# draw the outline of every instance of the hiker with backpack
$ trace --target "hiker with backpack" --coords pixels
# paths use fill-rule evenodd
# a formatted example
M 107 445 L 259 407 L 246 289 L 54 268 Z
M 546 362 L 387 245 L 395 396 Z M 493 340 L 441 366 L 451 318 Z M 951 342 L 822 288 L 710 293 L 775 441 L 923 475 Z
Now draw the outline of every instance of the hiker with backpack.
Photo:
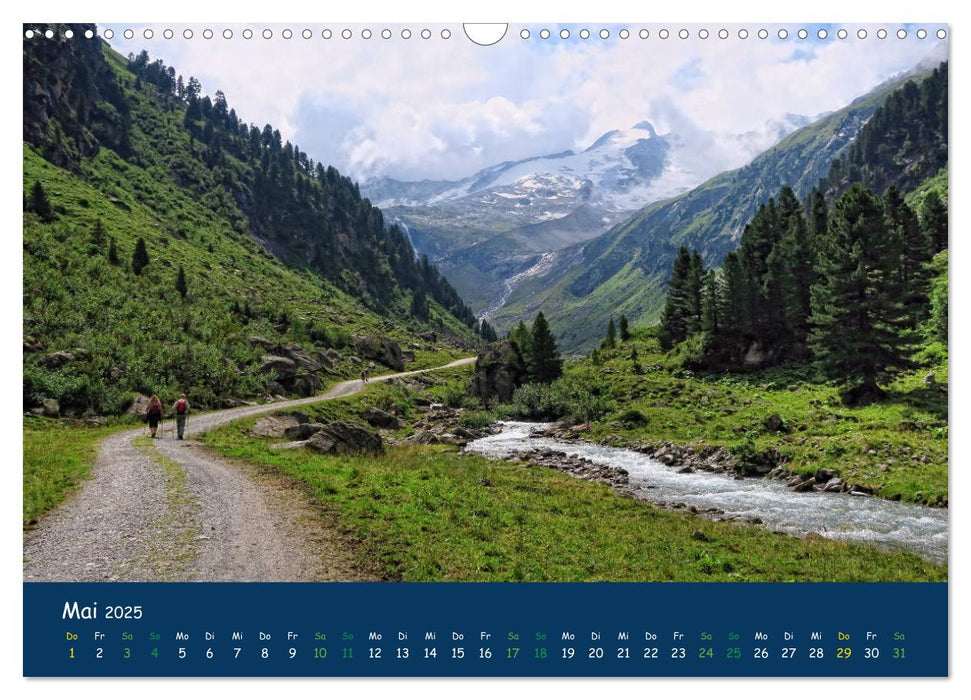
M 153 394 L 150 399 L 147 410 L 147 420 L 152 439 L 156 437 L 156 432 L 163 415 L 163 409 L 162 404 L 158 396 Z
M 187 417 L 190 409 L 190 405 L 186 398 L 186 394 L 182 393 L 177 401 L 173 405 L 173 410 L 176 419 L 177 435 L 177 439 L 183 440 Z

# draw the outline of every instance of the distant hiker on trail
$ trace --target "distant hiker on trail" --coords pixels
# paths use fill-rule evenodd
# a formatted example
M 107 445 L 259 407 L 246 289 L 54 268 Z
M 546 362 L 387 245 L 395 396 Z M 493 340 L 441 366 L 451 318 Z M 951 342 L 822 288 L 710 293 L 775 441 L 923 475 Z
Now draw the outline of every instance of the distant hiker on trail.
M 149 402 L 147 412 L 147 419 L 152 438 L 156 438 L 156 433 L 158 426 L 163 414 L 163 409 L 162 404 L 158 396 L 153 394 Z
M 186 394 L 182 393 L 177 401 L 173 405 L 173 410 L 176 419 L 177 435 L 177 439 L 183 440 L 187 417 L 190 409 L 190 405 L 186 398 Z

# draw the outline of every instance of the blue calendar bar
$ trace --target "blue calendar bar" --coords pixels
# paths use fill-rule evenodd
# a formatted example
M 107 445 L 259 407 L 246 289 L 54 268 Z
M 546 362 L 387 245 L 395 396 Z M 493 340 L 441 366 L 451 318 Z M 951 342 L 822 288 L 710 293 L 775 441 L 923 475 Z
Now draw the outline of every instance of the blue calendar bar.
M 947 676 L 947 585 L 938 583 L 690 584 L 257 584 L 235 583 L 191 584 L 88 584 L 24 583 L 24 676 L 507 676 Z

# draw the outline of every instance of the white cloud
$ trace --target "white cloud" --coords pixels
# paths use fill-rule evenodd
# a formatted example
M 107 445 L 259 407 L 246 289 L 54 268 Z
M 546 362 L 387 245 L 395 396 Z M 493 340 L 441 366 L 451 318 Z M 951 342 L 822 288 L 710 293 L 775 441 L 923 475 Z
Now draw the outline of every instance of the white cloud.
M 359 178 L 385 173 L 403 179 L 455 179 L 498 162 L 588 146 L 603 132 L 648 119 L 663 133 L 670 130 L 705 145 L 710 166 L 719 168 L 739 166 L 776 137 L 766 123 L 790 113 L 812 116 L 839 108 L 891 76 L 914 65 L 933 48 L 933 40 L 877 38 L 837 40 L 758 40 L 753 27 L 747 40 L 736 39 L 737 27 L 728 26 L 730 39 L 702 39 L 657 38 L 660 27 L 648 26 L 651 38 L 575 40 L 565 42 L 518 39 L 519 26 L 511 27 L 504 42 L 489 48 L 476 47 L 453 29 L 453 39 L 442 41 L 435 26 L 432 40 L 418 39 L 418 27 L 412 27 L 413 38 L 386 40 L 379 38 L 381 25 L 371 25 L 372 39 L 360 39 L 358 25 L 353 40 L 319 38 L 321 27 L 315 25 L 313 40 L 278 38 L 283 26 L 273 27 L 274 39 L 241 39 L 242 26 L 233 26 L 234 40 L 222 40 L 220 26 L 212 40 L 200 39 L 203 27 L 193 27 L 197 38 L 164 40 L 112 41 L 122 53 L 146 48 L 184 74 L 199 77 L 208 91 L 223 90 L 241 118 L 260 124 L 270 122 L 315 158 Z M 681 73 L 690 64 L 690 81 Z

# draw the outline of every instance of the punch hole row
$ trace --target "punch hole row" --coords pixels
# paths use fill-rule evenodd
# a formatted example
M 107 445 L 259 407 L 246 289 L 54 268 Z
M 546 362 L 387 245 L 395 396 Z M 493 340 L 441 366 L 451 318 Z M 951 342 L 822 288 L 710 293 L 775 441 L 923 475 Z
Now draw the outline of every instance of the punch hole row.
M 272 39 L 276 36 L 289 40 L 298 34 L 291 29 L 284 29 L 277 34 L 268 27 L 257 32 L 247 28 L 239 32 L 239 36 L 248 40 L 258 36 L 266 40 Z M 326 27 L 320 33 L 320 37 L 326 40 L 339 36 L 345 40 L 353 38 L 354 32 L 350 29 L 346 28 L 338 32 Z M 24 34 L 25 38 L 30 39 L 37 37 L 54 38 L 55 32 L 49 29 L 43 32 L 27 29 Z M 217 34 L 214 30 L 207 28 L 198 33 L 205 40 L 213 39 Z M 426 40 L 431 39 L 433 35 L 432 29 L 424 28 L 417 32 L 417 36 Z M 405 40 L 415 37 L 411 29 L 405 28 L 399 31 L 397 36 Z M 396 34 L 386 27 L 376 34 L 386 40 L 393 38 Z M 233 39 L 236 35 L 232 29 L 227 28 L 218 33 L 224 40 Z M 147 28 L 140 33 L 143 38 L 149 40 L 156 38 L 155 30 Z M 299 36 L 306 40 L 314 38 L 316 33 L 306 28 L 299 32 Z M 174 39 L 176 32 L 168 28 L 161 31 L 161 37 L 165 39 Z M 197 35 L 193 30 L 187 28 L 180 33 L 184 39 L 194 39 Z M 371 29 L 364 29 L 359 32 L 360 38 L 370 39 L 376 35 Z M 441 39 L 447 40 L 452 37 L 452 31 L 446 28 L 437 33 Z M 106 29 L 99 34 L 104 38 L 110 40 L 116 36 L 113 29 Z M 136 33 L 133 29 L 126 29 L 121 33 L 124 38 L 130 40 L 134 38 Z M 63 32 L 63 36 L 68 39 L 74 38 L 75 32 L 69 29 Z M 95 31 L 85 30 L 84 37 L 90 39 L 95 37 Z
M 535 33 L 540 39 L 547 40 L 554 36 L 550 29 L 544 28 Z M 702 40 L 710 38 L 713 33 L 704 27 L 696 31 L 696 36 Z M 691 32 L 684 27 L 676 31 L 677 38 L 684 40 L 691 38 Z M 663 28 L 657 31 L 657 38 L 665 40 L 672 36 L 672 30 Z M 577 36 L 584 41 L 593 35 L 589 29 L 583 28 L 577 32 Z M 632 36 L 631 30 L 624 28 L 617 31 L 617 37 L 626 40 Z M 827 29 L 819 28 L 814 35 L 821 40 L 828 39 L 830 35 Z M 601 40 L 608 40 L 611 36 L 611 31 L 605 28 L 595 33 Z M 731 34 L 727 29 L 721 28 L 714 35 L 723 40 L 730 38 Z M 839 28 L 834 35 L 840 39 L 847 39 L 850 34 L 846 28 Z M 801 28 L 794 35 L 800 39 L 807 39 L 810 35 L 809 29 Z M 767 39 L 770 35 L 769 29 L 761 28 L 754 34 L 761 39 Z M 736 34 L 739 39 L 747 39 L 751 35 L 749 29 L 741 28 Z M 643 28 L 636 32 L 640 39 L 649 39 L 651 35 L 650 30 Z M 778 38 L 784 40 L 790 38 L 788 29 L 780 28 L 776 34 Z M 874 33 L 877 39 L 885 39 L 890 35 L 886 29 L 881 28 Z M 928 37 L 928 30 L 921 28 L 913 33 L 920 40 Z M 565 40 L 572 36 L 569 29 L 561 29 L 557 34 L 559 38 Z M 909 33 L 906 29 L 900 28 L 895 33 L 898 39 L 906 39 Z M 530 39 L 533 35 L 529 29 L 523 28 L 519 34 L 522 39 Z M 948 35 L 946 29 L 937 29 L 936 33 L 937 39 L 945 39 Z M 869 35 L 867 30 L 861 28 L 856 33 L 857 38 L 866 39 Z
M 257 32 L 248 28 L 238 33 L 241 37 L 248 40 L 258 36 L 266 40 L 274 38 L 274 31 L 268 28 Z M 320 37 L 326 40 L 339 36 L 346 40 L 353 38 L 354 32 L 346 27 L 338 33 L 326 27 L 320 33 Z M 49 29 L 43 32 L 27 29 L 23 35 L 28 39 L 39 37 L 54 39 L 55 32 Z M 585 41 L 594 35 L 588 28 L 582 28 L 575 34 Z M 537 36 L 544 41 L 553 37 L 553 33 L 545 28 L 537 31 Z M 707 29 L 703 28 L 696 31 L 697 38 L 704 40 L 714 35 Z M 386 27 L 377 34 L 383 39 L 390 40 L 396 35 Z M 314 38 L 315 34 L 311 29 L 304 29 L 298 33 L 305 41 Z M 404 27 L 397 35 L 402 39 L 408 40 L 414 36 L 410 29 Z M 376 35 L 371 29 L 362 29 L 358 35 L 366 41 Z M 665 41 L 673 35 L 669 29 L 660 29 L 656 37 Z M 682 27 L 675 35 L 682 40 L 690 38 L 692 32 Z M 612 36 L 611 31 L 605 28 L 595 33 L 600 39 L 607 40 Z M 627 40 L 633 33 L 625 27 L 616 33 L 618 38 Z M 217 34 L 211 29 L 205 29 L 200 32 L 201 37 L 207 40 L 214 38 Z M 283 29 L 278 35 L 284 39 L 291 39 L 296 35 L 292 29 Z M 219 32 L 222 39 L 234 39 L 235 32 L 228 28 Z M 150 40 L 155 39 L 155 30 L 145 28 L 142 32 L 142 38 Z M 416 34 L 427 41 L 434 33 L 425 27 Z M 730 38 L 731 33 L 723 28 L 713 34 L 723 40 Z M 173 39 L 176 33 L 171 29 L 163 29 L 160 36 L 165 39 Z M 801 27 L 794 35 L 800 39 L 808 39 L 810 32 Z M 849 33 L 845 28 L 839 28 L 834 35 L 840 39 L 848 39 Z M 829 39 L 829 31 L 821 28 L 815 34 L 819 40 Z M 874 33 L 877 39 L 885 39 L 890 35 L 886 29 L 881 28 Z M 735 35 L 740 39 L 747 39 L 750 35 L 749 29 L 741 28 Z M 777 38 L 784 40 L 790 37 L 789 30 L 782 28 L 777 31 Z M 650 39 L 650 30 L 642 28 L 636 34 L 640 39 Z M 771 33 L 763 28 L 754 33 L 759 39 L 767 39 Z M 192 29 L 184 29 L 181 34 L 184 39 L 193 39 L 196 35 Z M 571 37 L 570 29 L 562 29 L 557 33 L 560 39 L 565 40 Z M 919 39 L 925 39 L 928 35 L 927 29 L 921 28 L 913 33 Z M 109 40 L 114 38 L 116 32 L 107 28 L 100 35 Z M 868 30 L 860 28 L 856 33 L 857 39 L 868 39 Z M 446 28 L 439 32 L 440 37 L 446 40 L 451 38 L 452 32 Z M 898 39 L 907 39 L 908 31 L 902 28 L 895 32 Z M 135 35 L 134 29 L 127 29 L 122 32 L 125 39 L 133 39 Z M 531 30 L 523 28 L 519 36 L 524 40 L 532 37 Z M 938 29 L 935 36 L 939 39 L 945 39 L 948 35 L 946 29 Z M 64 30 L 63 36 L 68 39 L 74 38 L 73 30 Z M 95 32 L 87 29 L 83 36 L 89 39 L 94 38 Z

